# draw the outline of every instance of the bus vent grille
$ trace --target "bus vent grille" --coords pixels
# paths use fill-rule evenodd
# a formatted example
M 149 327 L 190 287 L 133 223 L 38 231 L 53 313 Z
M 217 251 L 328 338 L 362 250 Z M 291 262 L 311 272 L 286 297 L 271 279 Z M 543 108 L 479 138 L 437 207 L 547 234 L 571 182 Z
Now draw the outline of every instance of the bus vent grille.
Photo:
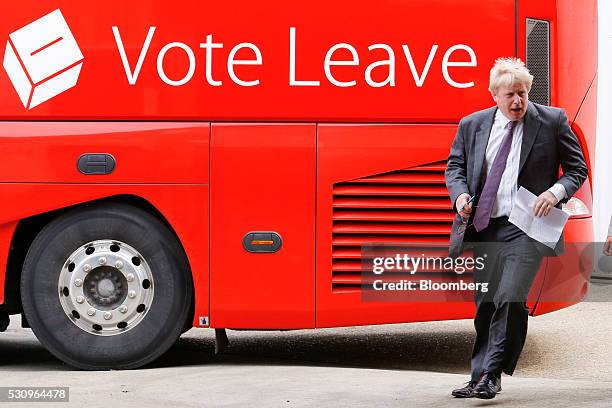
M 534 77 L 533 84 L 529 94 L 529 100 L 544 105 L 550 105 L 550 52 L 549 35 L 550 25 L 548 21 L 528 18 L 526 22 L 526 65 L 530 72 Z
M 337 183 L 333 186 L 332 285 L 332 293 L 360 291 L 361 280 L 362 245 L 381 244 L 425 244 L 429 247 L 439 247 L 443 254 L 448 249 L 450 233 L 454 214 L 446 187 L 444 173 L 447 162 L 442 161 L 419 166 L 366 177 L 349 181 Z

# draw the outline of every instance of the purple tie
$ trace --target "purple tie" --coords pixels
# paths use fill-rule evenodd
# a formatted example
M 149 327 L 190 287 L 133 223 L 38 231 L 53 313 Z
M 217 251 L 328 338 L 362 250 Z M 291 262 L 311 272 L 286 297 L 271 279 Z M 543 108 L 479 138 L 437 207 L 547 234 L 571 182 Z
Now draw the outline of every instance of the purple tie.
M 495 157 L 494 161 L 483 188 L 476 210 L 473 222 L 476 231 L 481 231 L 488 226 L 491 215 L 503 173 L 506 167 L 507 159 L 511 148 L 513 136 L 513 131 L 518 121 L 511 121 L 507 132 Z

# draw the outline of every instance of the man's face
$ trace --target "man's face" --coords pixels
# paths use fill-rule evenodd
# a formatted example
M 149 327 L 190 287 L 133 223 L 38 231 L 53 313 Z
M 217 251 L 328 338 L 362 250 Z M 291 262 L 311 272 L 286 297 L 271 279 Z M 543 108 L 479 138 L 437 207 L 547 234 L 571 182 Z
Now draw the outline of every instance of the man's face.
M 527 110 L 528 98 L 528 94 L 527 89 L 524 84 L 515 84 L 509 87 L 501 86 L 494 92 L 492 92 L 493 97 L 498 107 L 507 118 L 511 120 L 520 120 L 525 114 Z

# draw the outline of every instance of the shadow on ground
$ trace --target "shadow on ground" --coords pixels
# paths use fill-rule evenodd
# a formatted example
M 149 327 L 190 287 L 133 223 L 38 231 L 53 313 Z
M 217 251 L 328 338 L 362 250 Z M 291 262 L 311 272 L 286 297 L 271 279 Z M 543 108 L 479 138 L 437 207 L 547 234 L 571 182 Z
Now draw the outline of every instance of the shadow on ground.
M 269 365 L 293 365 L 331 367 L 354 367 L 397 370 L 412 370 L 464 374 L 469 373 L 469 362 L 474 334 L 471 320 L 462 320 L 373 326 L 291 331 L 228 331 L 230 344 L 223 354 L 214 355 L 214 331 L 209 329 L 193 329 L 184 334 L 168 352 L 147 367 L 152 368 L 206 365 Z M 593 356 L 585 354 L 584 347 L 561 348 L 575 344 L 600 344 L 609 342 L 609 334 L 581 327 L 592 322 L 597 326 L 604 324 L 598 321 L 608 313 L 610 303 L 602 303 L 602 299 L 612 299 L 612 285 L 592 284 L 588 300 L 579 306 L 562 311 L 565 317 L 553 314 L 530 320 L 530 332 L 519 364 L 520 372 L 530 375 L 541 375 L 557 371 L 550 369 L 560 365 L 569 354 L 576 354 L 579 361 L 593 360 Z M 47 369 L 72 369 L 56 359 L 40 345 L 30 330 L 21 329 L 13 322 L 7 333 L 0 333 L 0 366 L 18 370 Z M 567 366 L 576 366 L 578 362 L 568 359 Z
M 194 329 L 188 332 L 162 357 L 148 366 L 148 368 L 207 365 L 243 365 L 292 365 L 334 367 L 353 367 L 400 370 L 417 370 L 465 374 L 469 372 L 469 360 L 473 338 L 471 322 L 456 322 L 458 327 L 441 330 L 423 331 L 418 328 L 426 324 L 412 324 L 353 328 L 294 331 L 268 331 L 264 332 L 227 330 L 230 344 L 223 354 L 214 355 L 214 335 L 212 330 Z M 20 370 L 73 370 L 68 366 L 63 364 L 41 346 L 30 330 L 20 329 L 18 335 L 9 332 L 7 336 L 0 335 L 0 366 Z M 427 323 L 428 328 L 435 327 L 435 323 Z M 522 361 L 524 367 L 529 365 L 529 361 Z
M 283 364 L 317 366 L 357 367 L 383 369 L 402 369 L 465 373 L 469 371 L 469 359 L 473 338 L 471 331 L 435 332 L 416 332 L 400 330 L 401 326 L 393 326 L 394 330 L 386 331 L 376 327 L 355 329 L 337 329 L 297 332 L 244 332 L 228 331 L 230 344 L 223 354 L 214 356 L 214 338 L 203 338 L 188 334 L 160 360 L 155 365 L 162 366 L 179 364 L 184 365 L 207 363 L 236 364 Z

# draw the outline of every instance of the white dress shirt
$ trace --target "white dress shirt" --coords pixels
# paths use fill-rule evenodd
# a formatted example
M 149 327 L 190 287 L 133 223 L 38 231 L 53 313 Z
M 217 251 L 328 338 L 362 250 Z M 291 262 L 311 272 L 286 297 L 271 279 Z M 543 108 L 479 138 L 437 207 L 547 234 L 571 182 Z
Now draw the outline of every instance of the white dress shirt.
M 499 188 L 496 197 L 491 214 L 491 218 L 509 216 L 512 208 L 517 190 L 517 185 L 520 156 L 523 134 L 523 120 L 521 120 L 515 125 L 513 138 L 505 169 L 502 175 Z M 484 165 L 488 176 L 496 155 L 500 147 L 509 125 L 510 120 L 502 113 L 500 109 L 497 109 L 486 150 Z M 566 192 L 564 187 L 560 184 L 556 184 L 547 190 L 557 197 L 557 202 L 566 197 Z

